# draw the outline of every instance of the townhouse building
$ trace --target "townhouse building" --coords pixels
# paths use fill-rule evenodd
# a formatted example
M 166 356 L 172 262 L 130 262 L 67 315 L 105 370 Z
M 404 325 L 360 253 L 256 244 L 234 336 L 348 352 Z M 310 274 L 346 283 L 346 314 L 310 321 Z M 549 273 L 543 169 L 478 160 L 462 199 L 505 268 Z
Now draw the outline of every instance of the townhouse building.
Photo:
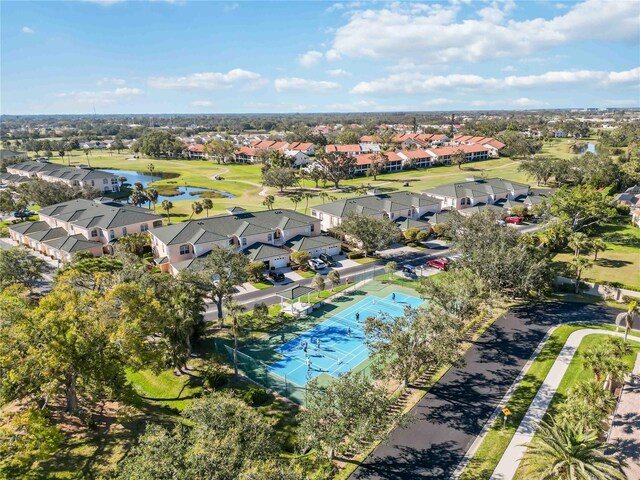
M 427 224 L 422 225 L 414 222 L 407 223 L 407 220 L 417 221 L 428 213 L 441 212 L 440 200 L 416 193 L 404 191 L 389 193 L 379 193 L 372 191 L 367 195 L 339 200 L 333 202 L 315 206 L 311 208 L 311 216 L 319 220 L 323 231 L 327 231 L 340 225 L 345 217 L 353 213 L 366 215 L 378 218 L 387 218 L 395 222 L 402 229 L 410 228 L 408 226 L 428 228 Z
M 247 255 L 250 261 L 260 261 L 265 264 L 265 268 L 273 270 L 285 267 L 290 264 L 290 254 L 301 249 L 308 251 L 315 257 L 322 253 L 337 254 L 340 250 L 340 240 L 331 238 L 321 239 L 321 223 L 319 219 L 291 210 L 270 210 L 255 212 L 248 212 L 239 207 L 234 207 L 226 214 L 170 225 L 150 232 L 153 252 L 160 270 L 174 274 L 187 268 L 196 268 L 198 259 L 202 259 L 215 248 L 231 248 L 241 251 Z M 312 244 L 306 238 L 313 238 L 316 242 Z
M 124 205 L 107 198 L 93 200 L 77 199 L 45 207 L 38 212 L 40 220 L 33 222 L 24 222 L 9 226 L 9 234 L 12 239 L 46 255 L 64 262 L 69 261 L 73 253 L 80 251 L 88 251 L 94 256 L 100 256 L 105 253 L 111 253 L 113 242 L 129 233 L 151 231 L 162 226 L 162 217 L 146 209 L 129 205 Z
M 498 178 L 470 178 L 463 182 L 457 182 L 426 190 L 421 193 L 427 196 L 433 198 L 439 201 L 442 209 L 447 210 L 453 209 L 460 210 L 481 205 L 492 205 L 501 200 L 509 200 L 524 199 L 529 195 L 530 189 L 529 185 Z
M 8 166 L 6 174 L 0 175 L 0 181 L 7 184 L 14 183 L 20 183 L 23 179 L 32 180 L 39 179 L 48 182 L 57 182 L 64 183 L 73 188 L 79 188 L 96 189 L 102 192 L 119 192 L 120 186 L 117 176 L 105 171 L 76 167 L 68 167 L 46 162 L 27 161 Z

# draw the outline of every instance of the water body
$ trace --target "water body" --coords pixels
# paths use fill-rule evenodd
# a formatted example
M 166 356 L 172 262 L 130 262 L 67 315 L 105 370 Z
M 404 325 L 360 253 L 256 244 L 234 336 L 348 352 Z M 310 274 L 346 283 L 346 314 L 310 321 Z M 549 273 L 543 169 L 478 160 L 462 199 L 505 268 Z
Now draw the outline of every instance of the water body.
M 598 153 L 597 150 L 596 144 L 591 142 L 588 142 L 580 151 L 577 155 L 583 155 L 586 153 L 590 153 L 595 155 Z
M 169 186 L 175 187 L 178 193 L 175 195 L 159 195 L 158 204 L 164 200 L 178 201 L 179 200 L 195 200 L 208 197 L 211 198 L 232 198 L 236 196 L 226 191 L 193 187 L 184 185 L 180 186 L 178 180 L 176 183 Z M 153 175 L 137 171 L 133 171 L 112 169 L 100 169 L 118 176 L 127 177 L 126 183 L 133 185 L 139 181 L 146 189 L 150 183 L 158 180 L 176 178 L 180 175 L 174 173 L 158 172 L 154 172 Z

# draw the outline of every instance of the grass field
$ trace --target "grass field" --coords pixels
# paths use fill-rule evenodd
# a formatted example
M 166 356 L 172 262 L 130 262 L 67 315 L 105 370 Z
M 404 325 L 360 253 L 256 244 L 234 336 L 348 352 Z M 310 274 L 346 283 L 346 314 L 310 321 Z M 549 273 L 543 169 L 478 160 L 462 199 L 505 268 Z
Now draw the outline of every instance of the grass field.
M 229 207 L 240 205 L 250 210 L 259 210 L 265 208 L 262 204 L 265 194 L 274 195 L 276 199 L 274 208 L 295 208 L 289 197 L 293 191 L 282 194 L 274 188 L 262 188 L 261 169 L 260 165 L 225 164 L 219 165 L 213 161 L 201 160 L 139 158 L 134 160 L 129 153 L 109 153 L 99 154 L 94 152 L 88 159 L 92 167 L 148 172 L 149 162 L 154 164 L 154 173 L 175 173 L 179 177 L 158 180 L 152 184 L 162 190 L 186 186 L 221 190 L 233 194 L 235 198 L 213 198 L 214 207 L 210 214 L 221 213 Z M 341 182 L 341 189 L 337 190 L 330 187 L 316 190 L 314 182 L 307 180 L 303 181 L 301 186 L 315 195 L 309 202 L 309 207 L 323 203 L 322 198 L 316 195 L 321 191 L 326 191 L 336 198 L 344 198 L 356 195 L 364 189 L 374 187 L 384 192 L 403 190 L 419 191 L 455 181 L 460 181 L 472 176 L 497 176 L 516 181 L 527 182 L 526 176 L 518 170 L 519 162 L 503 157 L 464 165 L 461 170 L 455 166 L 444 166 L 418 170 L 412 170 L 380 175 L 376 181 L 369 177 L 359 177 Z M 174 201 L 174 208 L 171 212 L 172 221 L 186 220 L 191 214 L 191 200 Z M 87 158 L 81 151 L 75 151 L 67 158 L 52 157 L 51 161 L 62 164 L 87 165 Z M 301 211 L 305 210 L 306 202 L 302 202 L 296 207 Z M 212 180 L 215 175 L 221 176 L 224 180 Z M 410 187 L 402 187 L 407 180 Z
M 604 225 L 597 230 L 596 235 L 604 240 L 607 245 L 607 250 L 598 254 L 598 259 L 584 274 L 585 280 L 597 283 L 608 283 L 640 289 L 640 229 L 633 226 L 630 222 L 630 217 L 621 217 Z M 557 255 L 554 260 L 565 267 L 574 255 L 568 252 Z
M 570 334 L 582 328 L 599 328 L 605 330 L 615 330 L 615 327 L 610 326 L 583 324 L 573 324 L 559 327 L 553 332 L 508 401 L 508 406 L 512 413 L 508 425 L 504 428 L 501 417 L 494 423 L 462 475 L 460 480 L 472 480 L 489 478 L 501 458 L 516 430 Z M 576 362 L 578 357 L 574 357 Z

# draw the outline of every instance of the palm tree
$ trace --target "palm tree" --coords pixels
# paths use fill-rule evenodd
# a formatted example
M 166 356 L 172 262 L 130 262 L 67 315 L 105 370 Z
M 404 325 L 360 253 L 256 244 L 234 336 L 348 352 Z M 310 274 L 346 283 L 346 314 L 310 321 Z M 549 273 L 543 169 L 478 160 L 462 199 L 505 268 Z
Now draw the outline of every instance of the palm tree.
M 610 355 L 603 364 L 603 373 L 607 380 L 604 385 L 608 387 L 609 391 L 613 391 L 616 383 L 624 379 L 624 377 L 628 370 L 627 365 L 621 357 Z
M 297 211 L 297 206 L 302 200 L 302 195 L 298 194 L 300 193 L 296 193 L 292 195 L 291 195 L 290 199 L 294 205 L 294 211 Z
M 226 303 L 226 307 L 227 313 L 231 320 L 232 324 L 232 331 L 234 339 L 234 351 L 233 355 L 234 371 L 234 375 L 237 376 L 238 374 L 238 345 L 240 329 L 240 316 L 245 310 L 245 306 L 238 304 L 235 300 L 231 300 Z
M 152 188 L 148 188 L 145 193 L 149 203 L 153 205 L 153 210 L 155 213 L 155 206 L 157 202 L 159 195 L 158 191 L 156 189 Z
M 600 383 L 605 368 L 605 364 L 607 360 L 608 354 L 602 347 L 597 347 L 592 349 L 587 350 L 583 355 L 584 359 L 584 367 L 593 371 L 594 373 L 596 382 Z
M 161 204 L 161 208 L 167 213 L 168 224 L 170 224 L 171 223 L 170 218 L 170 211 L 173 207 L 173 203 L 172 202 L 168 200 L 164 200 Z
M 593 251 L 594 255 L 594 261 L 597 261 L 598 257 L 598 253 L 601 252 L 605 251 L 607 249 L 607 245 L 605 241 L 603 239 L 599 238 L 595 238 L 590 241 L 590 246 Z
M 527 450 L 524 457 L 524 465 L 530 468 L 534 478 L 542 480 L 625 480 L 625 476 L 620 469 L 622 463 L 613 456 L 606 456 L 603 452 L 595 431 L 584 432 L 581 428 L 567 422 L 551 423 L 541 422 L 535 438 Z
M 572 234 L 569 240 L 568 244 L 574 251 L 574 256 L 578 257 L 582 251 L 586 251 L 589 247 L 591 242 L 586 234 L 581 232 L 576 233 Z
M 130 195 L 129 199 L 132 204 L 136 206 L 140 206 L 147 201 L 147 198 L 142 191 L 138 190 L 133 190 Z
M 198 215 L 203 212 L 203 207 L 201 203 L 197 201 L 196 201 L 192 203 L 192 215 L 191 213 L 190 220 L 191 220 L 194 214 Z
M 637 318 L 638 314 L 636 309 L 637 309 L 637 301 L 631 301 L 628 307 L 625 317 L 625 329 L 624 344 L 626 344 L 628 335 L 631 329 L 633 329 L 634 323 Z
M 213 208 L 213 203 L 211 199 L 210 198 L 206 198 L 202 200 L 202 205 L 206 212 L 206 215 L 208 218 L 209 214 L 209 210 Z
M 561 418 L 574 425 L 582 427 L 585 430 L 593 430 L 598 431 L 602 430 L 602 420 L 612 411 L 616 404 L 616 398 L 609 392 L 603 389 L 601 384 L 592 380 L 580 382 L 570 390 L 566 400 L 561 406 Z
M 149 175 L 152 175 L 155 169 L 155 165 L 153 163 L 149 163 L 147 167 L 148 171 L 149 171 Z
M 264 200 L 263 203 L 264 206 L 268 208 L 267 209 L 271 210 L 275 202 L 275 197 L 272 195 L 267 195 Z
M 307 214 L 309 202 L 309 200 L 314 197 L 313 196 L 310 192 L 304 192 L 302 195 L 302 196 L 305 201 L 305 208 L 304 213 Z
M 336 270 L 331 270 L 327 276 L 328 281 L 332 284 L 330 285 L 333 291 L 335 287 L 339 285 L 341 280 L 340 273 Z
M 575 292 L 576 294 L 579 293 L 581 280 L 584 270 L 588 268 L 592 265 L 592 261 L 588 258 L 584 256 L 577 256 L 572 259 L 571 264 L 574 270 L 576 279 Z

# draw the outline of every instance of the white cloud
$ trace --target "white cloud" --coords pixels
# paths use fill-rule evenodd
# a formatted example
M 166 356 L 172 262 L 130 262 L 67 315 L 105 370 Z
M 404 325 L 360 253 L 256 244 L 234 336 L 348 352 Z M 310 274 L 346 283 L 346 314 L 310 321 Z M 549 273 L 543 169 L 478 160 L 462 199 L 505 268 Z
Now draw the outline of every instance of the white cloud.
M 321 81 L 304 79 L 296 77 L 289 77 L 287 78 L 280 78 L 275 80 L 274 84 L 275 88 L 278 92 L 287 91 L 303 91 L 316 93 L 329 92 L 338 89 L 340 85 L 338 83 L 327 81 Z
M 450 99 L 444 98 L 436 98 L 425 101 L 424 104 L 426 106 L 432 106 L 430 107 L 437 106 L 442 106 L 447 105 L 452 103 L 454 102 Z
M 191 102 L 191 106 L 196 107 L 209 107 L 213 106 L 213 102 L 206 100 L 197 100 Z
M 31 28 L 27 26 L 23 26 L 21 29 L 22 34 L 23 33 L 30 34 L 34 33 L 34 30 Z
M 177 77 L 153 77 L 148 80 L 149 85 L 154 88 L 165 89 L 177 89 L 182 88 L 202 90 L 208 90 L 227 89 L 238 85 L 249 89 L 258 87 L 264 85 L 265 81 L 260 74 L 237 68 L 239 69 L 233 69 L 226 73 L 210 72 L 203 72 Z
M 351 75 L 346 70 L 337 68 L 339 69 L 337 69 L 327 70 L 326 73 L 331 76 L 336 77 L 347 76 Z
M 322 58 L 323 54 L 318 51 L 312 50 L 305 53 L 306 54 L 299 55 L 297 60 L 300 65 L 306 68 L 310 68 L 316 66 Z
M 577 41 L 598 40 L 606 42 L 637 42 L 640 38 L 640 10 L 634 1 L 588 0 L 572 5 L 569 10 L 549 19 L 537 18 L 526 20 L 507 19 L 512 3 L 492 4 L 478 11 L 478 17 L 458 20 L 458 14 L 462 9 L 458 3 L 449 5 L 392 3 L 380 9 L 367 8 L 350 13 L 346 24 L 337 29 L 331 46 L 326 55 L 329 60 L 345 57 L 385 58 L 392 59 L 411 58 L 417 61 L 435 63 L 457 61 L 480 62 L 491 58 L 522 57 L 539 50 Z
M 501 71 L 506 72 L 511 72 L 515 70 L 515 68 L 511 65 L 507 65 L 501 69 Z
M 103 77 L 95 83 L 99 86 L 104 85 L 122 85 L 126 84 L 126 80 L 117 78 Z
M 114 90 L 92 91 L 76 91 L 58 94 L 57 97 L 67 100 L 70 102 L 78 104 L 110 104 L 122 99 L 142 95 L 144 92 L 138 88 L 132 88 L 122 87 Z
M 518 106 L 523 107 L 527 107 L 540 106 L 544 104 L 544 102 L 539 101 L 530 99 L 526 97 L 520 97 L 522 98 L 515 99 L 512 103 Z
M 586 70 L 570 71 L 551 71 L 539 75 L 519 76 L 508 76 L 504 78 L 485 77 L 471 74 L 455 74 L 435 76 L 418 73 L 411 73 L 393 74 L 377 80 L 360 82 L 352 89 L 352 93 L 365 94 L 392 94 L 397 93 L 416 94 L 445 89 L 454 88 L 463 90 L 486 89 L 498 90 L 512 88 L 532 88 L 553 85 L 588 83 L 597 84 L 603 87 L 611 85 L 636 84 L 640 83 L 640 66 L 627 71 L 613 72 Z

